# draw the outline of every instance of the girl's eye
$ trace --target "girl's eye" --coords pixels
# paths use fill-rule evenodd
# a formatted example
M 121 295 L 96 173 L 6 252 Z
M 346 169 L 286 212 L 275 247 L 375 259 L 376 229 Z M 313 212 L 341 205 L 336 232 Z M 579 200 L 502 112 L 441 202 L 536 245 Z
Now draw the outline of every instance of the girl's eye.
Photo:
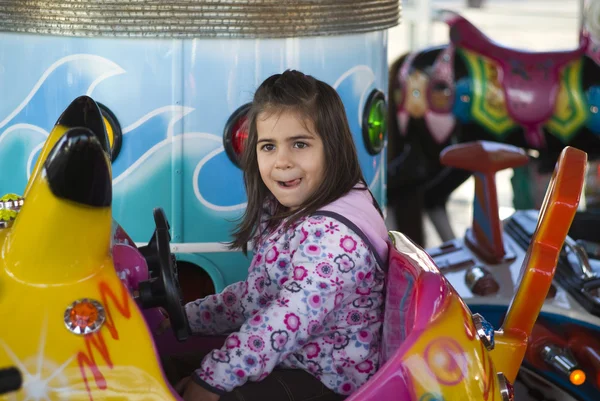
M 296 148 L 303 149 L 309 146 L 306 143 L 302 142 L 296 142 L 294 145 Z
M 268 151 L 270 151 L 274 149 L 274 145 L 270 144 L 266 144 L 262 146 L 261 150 Z

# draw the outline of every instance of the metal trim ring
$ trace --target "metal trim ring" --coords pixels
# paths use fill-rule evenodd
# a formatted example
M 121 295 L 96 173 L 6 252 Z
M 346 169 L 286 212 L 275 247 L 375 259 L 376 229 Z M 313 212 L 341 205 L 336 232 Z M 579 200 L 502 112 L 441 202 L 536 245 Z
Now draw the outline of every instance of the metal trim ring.
M 514 401 L 514 389 L 512 385 L 508 380 L 503 373 L 499 372 L 497 376 L 499 383 L 499 390 L 503 401 Z
M 477 334 L 481 340 L 488 351 L 492 351 L 495 347 L 494 332 L 493 326 L 488 322 L 487 322 L 483 316 L 478 313 L 472 315 L 472 319 L 476 329 Z
M 5 0 L 0 3 L 0 31 L 83 37 L 133 37 L 190 38 L 214 37 L 231 38 L 277 38 L 311 36 L 338 35 L 383 30 L 397 25 L 400 17 L 400 0 L 179 0 Z

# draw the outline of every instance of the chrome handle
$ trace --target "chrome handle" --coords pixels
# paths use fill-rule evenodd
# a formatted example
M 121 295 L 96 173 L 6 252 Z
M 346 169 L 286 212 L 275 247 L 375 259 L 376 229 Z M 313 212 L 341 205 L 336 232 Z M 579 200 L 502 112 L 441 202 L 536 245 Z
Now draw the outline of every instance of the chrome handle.
M 564 244 L 564 249 L 570 250 L 577 258 L 579 263 L 579 267 L 581 270 L 580 274 L 580 278 L 585 281 L 592 280 L 598 278 L 597 274 L 592 270 L 587 253 L 583 247 L 570 237 L 567 237 Z

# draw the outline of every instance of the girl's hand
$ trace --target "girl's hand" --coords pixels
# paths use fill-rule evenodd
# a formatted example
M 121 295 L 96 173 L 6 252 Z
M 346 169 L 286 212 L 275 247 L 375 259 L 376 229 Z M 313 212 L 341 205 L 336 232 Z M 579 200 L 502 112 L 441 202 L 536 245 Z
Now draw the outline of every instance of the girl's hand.
M 180 395 L 182 395 L 187 385 L 190 380 L 190 378 L 189 376 L 180 380 L 175 386 L 175 391 Z
M 178 393 L 182 394 L 182 398 L 186 401 L 219 401 L 220 397 L 218 394 L 213 393 L 197 384 L 190 379 L 189 377 L 183 379 L 177 384 L 175 388 Z

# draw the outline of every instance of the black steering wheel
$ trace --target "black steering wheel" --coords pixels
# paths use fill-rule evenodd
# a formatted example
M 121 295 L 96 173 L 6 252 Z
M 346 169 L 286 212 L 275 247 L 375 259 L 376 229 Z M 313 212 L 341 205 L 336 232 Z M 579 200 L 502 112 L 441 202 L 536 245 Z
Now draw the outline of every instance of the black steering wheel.
M 164 308 L 169 316 L 171 327 L 178 341 L 186 341 L 190 334 L 187 316 L 183 304 L 181 291 L 178 280 L 178 276 L 175 256 L 170 251 L 170 228 L 165 214 L 162 208 L 155 208 L 153 212 L 156 227 L 153 236 L 147 245 L 139 249 L 147 262 L 150 274 L 150 279 L 139 283 L 139 298 L 142 308 L 146 309 L 158 307 Z

